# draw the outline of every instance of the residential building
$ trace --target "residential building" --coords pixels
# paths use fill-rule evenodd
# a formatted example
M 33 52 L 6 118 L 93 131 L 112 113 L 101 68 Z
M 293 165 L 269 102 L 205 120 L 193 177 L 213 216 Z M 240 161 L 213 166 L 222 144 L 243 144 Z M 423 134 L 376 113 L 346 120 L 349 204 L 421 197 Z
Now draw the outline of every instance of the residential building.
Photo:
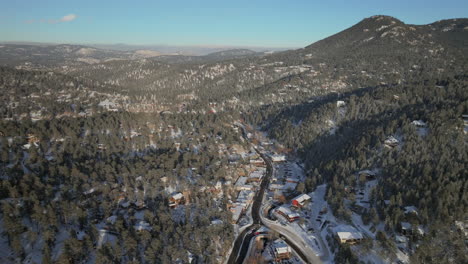
M 292 251 L 290 247 L 282 240 L 279 239 L 274 242 L 273 246 L 275 257 L 275 261 L 280 261 L 288 259 L 291 257 Z
M 353 227 L 351 226 L 345 225 L 341 225 L 334 228 L 334 231 L 336 235 L 337 240 L 342 244 L 355 244 L 359 242 L 363 239 L 363 235 Z
M 253 186 L 248 184 L 247 183 L 248 178 L 246 177 L 239 177 L 235 185 L 235 189 L 239 191 L 244 190 L 253 190 Z
M 300 215 L 296 213 L 294 213 L 288 208 L 284 206 L 280 206 L 280 207 L 276 209 L 276 212 L 285 218 L 290 222 L 292 222 L 300 218 Z
M 171 195 L 169 198 L 169 205 L 171 208 L 175 208 L 179 205 L 181 204 L 185 204 L 185 198 L 183 194 L 179 192 L 176 192 L 172 194 Z
M 286 161 L 286 157 L 285 155 L 275 154 L 271 156 L 273 162 L 282 162 Z
M 302 194 L 296 197 L 292 200 L 292 205 L 296 207 L 303 207 L 306 203 L 307 202 L 311 200 L 311 197 L 309 195 L 305 194 Z

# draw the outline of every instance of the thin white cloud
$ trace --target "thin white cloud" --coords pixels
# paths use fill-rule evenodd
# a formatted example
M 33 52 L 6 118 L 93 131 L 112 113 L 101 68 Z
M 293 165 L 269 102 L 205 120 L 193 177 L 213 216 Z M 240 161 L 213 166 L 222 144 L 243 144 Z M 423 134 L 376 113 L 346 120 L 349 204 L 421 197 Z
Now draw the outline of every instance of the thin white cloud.
M 59 23 L 70 22 L 76 19 L 77 19 L 78 16 L 74 14 L 68 14 L 59 19 L 47 19 L 49 20 L 43 19 L 37 20 L 33 19 L 24 21 L 24 23 L 30 24 L 37 23 L 42 23 L 55 24 Z
M 77 17 L 78 16 L 74 14 L 71 14 L 67 15 L 63 17 L 58 21 L 62 22 L 69 22 L 75 20 Z

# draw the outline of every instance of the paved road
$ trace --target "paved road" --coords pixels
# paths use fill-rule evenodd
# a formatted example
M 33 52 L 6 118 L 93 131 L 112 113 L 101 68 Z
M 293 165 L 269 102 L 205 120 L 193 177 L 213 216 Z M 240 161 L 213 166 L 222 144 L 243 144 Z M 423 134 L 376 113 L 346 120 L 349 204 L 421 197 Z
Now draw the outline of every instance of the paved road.
M 272 173 L 271 163 L 267 168 L 266 174 L 262 180 L 259 191 L 256 194 L 252 206 L 252 212 L 253 224 L 248 227 L 237 237 L 235 242 L 230 256 L 227 262 L 229 264 L 242 264 L 247 253 L 251 238 L 253 237 L 252 231 L 257 229 L 260 227 L 261 221 L 260 211 L 262 206 L 263 198 L 265 191 L 269 184 L 269 180 Z M 262 157 L 262 158 L 266 158 L 261 153 L 257 151 Z
M 289 230 L 273 221 L 270 220 L 263 216 L 261 212 L 261 207 L 259 211 L 261 213 L 260 217 L 263 224 L 283 236 L 285 241 L 290 247 L 294 249 L 297 254 L 301 257 L 301 259 L 311 264 L 322 263 L 322 261 L 315 255 L 315 251 L 309 246 L 307 245 L 306 241 L 302 238 Z M 273 166 L 271 160 L 267 157 L 263 157 L 268 165 L 270 176 L 273 172 Z
M 269 182 L 273 172 L 273 167 L 271 159 L 265 155 L 261 153 L 256 149 L 259 155 L 263 158 L 267 165 L 267 169 L 265 177 L 262 180 L 259 191 L 256 193 L 252 207 L 252 212 L 253 224 L 247 227 L 236 239 L 231 254 L 226 264 L 242 264 L 248 251 L 249 244 L 253 236 L 252 231 L 260 227 L 262 224 L 269 227 L 277 232 L 284 237 L 285 242 L 292 248 L 294 249 L 301 259 L 311 264 L 322 263 L 313 250 L 309 246 L 305 247 L 300 245 L 296 245 L 296 240 L 299 241 L 295 235 L 290 234 L 290 232 L 272 225 L 269 226 L 261 212 L 264 193 L 269 184 Z M 243 127 L 240 128 L 243 130 L 244 138 L 247 140 L 246 134 Z

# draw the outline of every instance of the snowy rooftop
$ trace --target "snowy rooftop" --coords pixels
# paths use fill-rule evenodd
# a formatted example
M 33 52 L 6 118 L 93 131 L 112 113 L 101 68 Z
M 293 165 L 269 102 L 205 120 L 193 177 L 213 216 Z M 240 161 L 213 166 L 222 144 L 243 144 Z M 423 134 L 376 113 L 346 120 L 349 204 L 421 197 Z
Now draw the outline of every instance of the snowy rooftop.
M 358 174 L 366 174 L 375 176 L 376 174 L 377 173 L 371 170 L 361 170 L 363 171 L 359 171 Z
M 418 211 L 416 207 L 414 206 L 406 206 L 405 208 L 404 206 L 405 214 L 413 213 L 414 214 L 418 214 Z
M 135 229 L 139 231 L 146 230 L 151 230 L 151 228 L 150 224 L 144 221 L 140 221 L 135 225 Z
M 362 239 L 363 237 L 361 233 L 359 232 L 337 232 L 338 237 L 342 240 L 358 239 Z
M 252 199 L 254 195 L 254 192 L 249 190 L 243 190 L 239 192 L 237 200 L 240 202 L 245 202 Z
M 233 208 L 231 208 L 232 214 L 232 218 L 236 223 L 239 220 L 241 213 L 242 215 L 243 207 L 241 206 L 237 206 Z
M 363 235 L 357 230 L 353 227 L 348 225 L 340 225 L 336 227 L 335 226 L 334 230 L 340 239 L 344 240 L 355 239 L 362 239 L 363 237 Z
M 282 240 L 278 241 L 279 240 L 276 240 L 273 246 L 274 246 L 275 252 L 278 254 L 289 253 L 291 252 L 291 248 Z
M 406 222 L 401 222 L 402 229 L 406 230 L 410 230 L 412 227 L 412 226 L 410 223 Z
M 399 243 L 406 243 L 408 239 L 404 236 L 396 235 L 395 238 L 396 242 Z
M 392 136 L 388 137 L 385 141 L 386 144 L 395 144 L 399 143 L 399 140 Z
M 223 221 L 219 219 L 216 219 L 211 221 L 211 225 L 216 225 L 224 223 L 223 222 Z
M 420 120 L 415 120 L 411 122 L 411 124 L 419 127 L 426 127 L 426 123 L 424 121 Z
M 252 171 L 254 172 L 250 173 L 249 177 L 252 178 L 262 178 L 264 174 L 264 172 L 259 170 L 255 170 L 257 171 Z
M 239 186 L 237 187 L 244 186 L 246 184 L 247 178 L 248 177 L 240 177 L 235 184 L 235 186 Z
M 296 213 L 293 213 L 289 208 L 282 206 L 277 209 L 277 210 L 282 213 L 286 215 L 291 218 L 298 217 L 300 217 L 300 215 Z
M 308 195 L 306 194 L 302 194 L 298 196 L 293 199 L 294 200 L 295 200 L 300 203 L 302 203 L 306 201 L 311 199 L 312 198 Z
M 179 200 L 183 198 L 183 194 L 181 193 L 174 193 L 176 194 L 172 194 L 171 197 L 176 200 Z

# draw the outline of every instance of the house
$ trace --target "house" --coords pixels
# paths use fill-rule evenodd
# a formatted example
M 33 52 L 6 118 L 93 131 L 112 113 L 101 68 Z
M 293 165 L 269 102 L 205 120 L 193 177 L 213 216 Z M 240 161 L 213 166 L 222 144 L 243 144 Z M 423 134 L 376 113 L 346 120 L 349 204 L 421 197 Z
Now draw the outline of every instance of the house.
M 334 231 L 336 235 L 337 240 L 342 244 L 355 244 L 359 242 L 363 239 L 363 235 L 353 227 L 348 225 L 341 225 L 334 228 Z
M 219 219 L 213 219 L 215 220 L 211 220 L 211 225 L 219 225 L 223 224 L 223 221 Z
M 142 221 L 137 222 L 134 227 L 135 229 L 135 230 L 139 231 L 148 230 L 146 231 L 151 231 L 152 228 L 148 222 L 142 220 Z
M 396 235 L 395 238 L 395 242 L 400 244 L 404 244 L 408 242 L 408 238 L 404 236 Z
M 296 213 L 294 213 L 288 208 L 284 206 L 282 206 L 277 209 L 276 210 L 277 213 L 281 215 L 285 218 L 290 222 L 294 222 L 294 221 L 299 219 L 300 217 L 300 215 Z
M 376 173 L 374 171 L 368 170 L 361 170 L 363 171 L 359 171 L 358 174 L 360 178 L 365 178 L 367 180 L 374 180 L 376 177 Z
M 311 200 L 311 197 L 309 195 L 305 194 L 302 194 L 296 197 L 292 200 L 292 205 L 296 207 L 302 207 L 306 204 L 305 203 Z
M 282 162 L 286 161 L 286 157 L 285 155 L 275 154 L 271 156 L 273 162 Z
M 113 102 L 112 102 L 107 99 L 104 99 L 106 100 L 100 102 L 98 105 L 99 106 L 107 110 L 111 111 L 115 111 L 117 110 L 116 108 L 116 104 Z
M 420 120 L 415 120 L 411 122 L 411 124 L 417 127 L 423 128 L 428 126 L 427 125 L 424 121 Z
M 240 191 L 237 198 L 237 202 L 244 204 L 246 204 L 246 206 L 250 205 L 252 203 L 254 195 L 254 192 L 249 190 L 244 190 Z
M 179 205 L 181 204 L 185 204 L 185 198 L 183 194 L 179 192 L 176 192 L 172 194 L 171 195 L 169 198 L 169 207 L 171 208 L 175 208 Z
M 346 106 L 346 105 L 345 101 L 338 100 L 336 103 L 337 108 Z
M 237 191 L 248 190 L 252 191 L 253 190 L 253 186 L 248 184 L 247 183 L 248 178 L 246 177 L 239 177 L 235 185 L 235 188 Z
M 28 143 L 31 144 L 36 144 L 40 142 L 40 140 L 33 134 L 28 134 L 27 137 Z
M 248 179 L 247 182 L 260 182 L 263 177 L 265 173 L 265 171 L 263 170 L 256 170 L 251 173 L 250 174 Z
M 464 234 L 465 237 L 468 237 L 468 222 L 464 221 L 466 222 L 460 221 L 455 221 L 455 227 Z
M 101 144 L 97 144 L 97 149 L 100 150 L 105 150 L 106 148 L 106 146 L 104 144 L 100 143 Z
M 467 134 L 468 132 L 468 114 L 466 114 L 462 115 L 462 116 L 464 123 L 464 133 Z
M 244 213 L 245 209 L 244 205 L 237 203 L 235 205 L 234 203 L 230 209 L 230 210 L 232 213 L 232 218 L 231 223 L 233 224 L 237 224 L 243 213 Z
M 269 185 L 269 190 L 272 191 L 280 190 L 284 190 L 285 188 L 284 184 L 273 183 Z
M 399 142 L 399 140 L 392 136 L 388 137 L 384 142 L 385 146 L 389 148 L 393 148 L 397 146 L 398 146 Z
M 261 165 L 259 166 L 265 165 L 264 160 L 260 158 L 256 159 L 250 159 L 250 164 L 257 165 Z
M 401 226 L 400 231 L 403 235 L 412 235 L 412 225 L 410 223 L 406 222 L 401 222 L 400 225 Z
M 405 214 L 411 214 L 418 215 L 418 212 L 416 207 L 414 206 L 408 206 L 404 207 Z
M 288 259 L 291 257 L 292 251 L 290 247 L 282 240 L 279 239 L 274 242 L 273 247 L 275 257 L 275 261 L 280 261 Z

